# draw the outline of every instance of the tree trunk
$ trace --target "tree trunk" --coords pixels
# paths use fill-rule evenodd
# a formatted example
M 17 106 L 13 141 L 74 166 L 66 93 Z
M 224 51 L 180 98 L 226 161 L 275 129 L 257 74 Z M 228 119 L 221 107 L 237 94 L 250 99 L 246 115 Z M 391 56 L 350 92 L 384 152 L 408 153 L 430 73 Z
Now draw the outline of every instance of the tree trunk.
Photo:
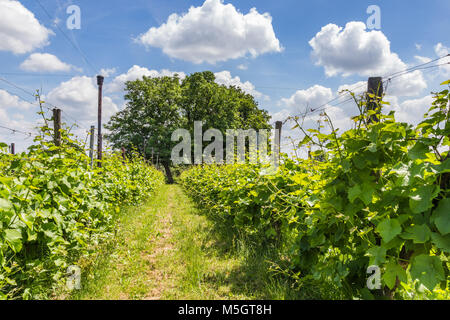
M 170 169 L 169 162 L 164 162 L 162 163 L 165 169 L 167 178 L 169 184 L 173 184 L 174 182 L 172 174 Z

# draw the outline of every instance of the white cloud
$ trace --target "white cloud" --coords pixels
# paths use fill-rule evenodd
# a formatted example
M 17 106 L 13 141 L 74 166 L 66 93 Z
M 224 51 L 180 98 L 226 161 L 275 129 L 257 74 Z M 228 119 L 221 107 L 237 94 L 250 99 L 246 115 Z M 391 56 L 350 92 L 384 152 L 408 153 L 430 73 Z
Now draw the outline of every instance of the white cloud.
M 237 66 L 238 69 L 243 70 L 247 70 L 248 68 L 248 66 L 243 64 L 241 64 Z
M 449 48 L 445 46 L 441 43 L 437 43 L 434 48 L 437 55 L 441 57 L 449 54 L 450 52 L 450 48 Z
M 4 90 L 0 89 L 0 110 L 10 109 L 17 110 L 26 110 L 32 107 L 34 106 L 30 103 L 22 100 L 17 96 L 13 95 L 8 92 Z
M 109 77 L 114 74 L 115 74 L 117 70 L 115 69 L 117 68 L 104 68 L 100 70 L 100 75 L 103 75 L 105 77 Z
M 418 61 L 418 62 L 422 64 L 427 63 L 428 63 L 433 60 L 430 58 L 416 55 L 416 56 L 413 57 Z
M 75 120 L 82 126 L 84 130 L 97 123 L 98 96 L 98 89 L 96 83 L 96 79 L 85 76 L 77 76 L 65 82 L 63 82 L 57 87 L 50 91 L 44 100 L 62 109 L 63 119 L 65 115 L 71 122 Z M 112 115 L 118 111 L 118 107 L 109 96 L 103 96 L 103 123 L 106 123 Z
M 184 72 L 175 72 L 164 69 L 160 71 L 152 70 L 145 68 L 137 65 L 132 66 L 127 72 L 119 75 L 115 77 L 111 83 L 106 85 L 106 92 L 119 92 L 124 90 L 126 80 L 127 81 L 133 81 L 137 79 L 141 79 L 143 76 L 152 77 L 172 76 L 176 74 L 183 80 L 186 76 Z
M 241 82 L 240 77 L 236 76 L 237 77 L 232 77 L 230 72 L 228 71 L 222 71 L 214 74 L 216 78 L 215 82 L 222 85 L 231 86 L 235 86 L 240 88 L 245 92 L 252 95 L 256 98 L 261 98 L 265 100 L 269 100 L 269 97 L 256 90 L 254 85 L 250 82 L 249 81 L 243 82 Z
M 402 62 L 398 56 L 390 51 L 390 42 L 382 32 L 374 30 L 366 31 L 366 25 L 362 22 L 353 21 L 346 24 L 345 29 L 334 24 L 329 24 L 323 27 L 309 42 L 313 50 L 313 56 L 316 60 L 317 65 L 324 66 L 327 76 L 333 76 L 341 73 L 345 75 L 358 74 L 367 76 L 394 71 L 398 65 L 402 65 Z
M 241 13 L 231 4 L 223 4 L 223 0 L 206 0 L 201 7 L 190 7 L 189 11 L 183 15 L 171 14 L 166 22 L 159 27 L 153 27 L 139 37 L 137 41 L 147 46 L 157 47 L 162 49 L 164 53 L 171 57 L 198 63 L 208 62 L 212 64 L 221 61 L 243 57 L 249 54 L 253 57 L 270 52 L 281 52 L 282 48 L 275 34 L 272 24 L 272 18 L 269 13 L 260 14 L 254 7 L 246 14 Z
M 340 93 L 341 91 L 348 90 L 354 93 L 356 94 L 354 95 L 359 95 L 367 91 L 367 81 L 359 81 L 359 82 L 352 84 L 346 84 L 339 86 L 337 92 Z
M 27 120 L 35 116 L 38 109 L 34 109 L 36 106 L 28 102 L 22 100 L 18 97 L 4 90 L 0 89 L 0 125 L 23 132 L 29 132 L 33 134 L 37 132 L 34 129 L 37 123 L 33 123 Z M 29 146 L 33 138 L 25 134 L 17 132 L 12 132 L 4 128 L 0 128 L 0 141 L 8 144 L 15 143 L 16 152 L 20 152 L 25 150 L 27 146 Z
M 49 43 L 48 38 L 53 32 L 41 25 L 32 12 L 23 6 L 19 1 L 11 0 L 0 0 L 0 51 L 9 51 L 17 54 L 21 54 L 29 52 L 37 48 L 41 48 Z
M 445 46 L 441 43 L 439 43 L 434 47 L 435 53 L 439 56 L 437 57 L 442 57 L 448 55 L 450 52 L 450 48 Z M 445 77 L 450 77 L 450 64 L 440 66 L 440 70 Z M 438 62 L 441 64 L 444 63 L 450 63 L 450 57 L 450 56 L 448 56 Z
M 281 104 L 286 106 L 297 113 L 301 113 L 305 111 L 308 111 L 313 108 L 316 108 L 325 104 L 332 99 L 333 95 L 332 90 L 328 88 L 319 85 L 315 85 L 305 90 L 299 90 L 294 93 L 290 98 L 281 98 Z
M 54 55 L 46 53 L 32 53 L 19 67 L 23 70 L 35 72 L 48 72 L 69 71 L 75 68 L 67 63 L 62 62 L 59 58 Z
M 412 99 L 406 100 L 400 103 L 396 97 L 387 97 L 385 100 L 391 103 L 389 106 L 385 106 L 386 113 L 391 110 L 395 111 L 395 117 L 397 121 L 410 123 L 411 124 L 416 125 L 424 119 L 423 116 L 429 109 L 433 101 L 433 97 L 430 95 L 420 98 L 416 99 Z
M 346 24 L 345 29 L 334 24 L 329 24 L 325 26 L 311 39 L 309 43 L 313 49 L 312 56 L 316 60 L 316 64 L 324 67 L 327 76 L 334 76 L 340 74 L 347 76 L 355 74 L 362 76 L 384 76 L 407 69 L 407 65 L 400 59 L 396 53 L 391 52 L 390 43 L 384 34 L 380 31 L 375 30 L 367 31 L 366 26 L 363 22 L 352 21 Z M 427 87 L 421 71 L 416 71 L 402 76 L 394 80 L 391 86 L 392 94 L 403 96 L 411 96 L 420 94 L 421 91 Z

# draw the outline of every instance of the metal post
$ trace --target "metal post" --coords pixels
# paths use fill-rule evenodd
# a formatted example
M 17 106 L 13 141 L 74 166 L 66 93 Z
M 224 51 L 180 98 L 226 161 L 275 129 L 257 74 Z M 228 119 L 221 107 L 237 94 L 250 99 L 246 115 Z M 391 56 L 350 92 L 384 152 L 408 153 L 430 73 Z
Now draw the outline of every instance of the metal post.
M 11 143 L 10 150 L 12 155 L 16 154 L 15 153 L 15 143 Z

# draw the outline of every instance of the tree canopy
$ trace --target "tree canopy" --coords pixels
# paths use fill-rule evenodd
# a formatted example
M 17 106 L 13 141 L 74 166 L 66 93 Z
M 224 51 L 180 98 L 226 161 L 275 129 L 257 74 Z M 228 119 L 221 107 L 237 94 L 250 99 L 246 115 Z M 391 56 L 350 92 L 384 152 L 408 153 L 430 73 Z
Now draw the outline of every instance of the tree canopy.
M 148 77 L 126 82 L 125 95 L 126 104 L 125 108 L 114 115 L 105 127 L 111 132 L 106 136 L 115 148 L 125 147 L 128 151 L 135 147 L 147 160 L 151 157 L 152 151 L 159 156 L 159 160 L 165 168 L 169 182 L 171 182 L 170 161 L 171 150 L 178 143 L 171 141 L 171 134 L 177 129 L 185 129 L 192 133 L 194 129 L 194 121 L 202 121 L 204 130 L 211 128 L 217 129 L 224 133 L 226 129 L 270 129 L 269 123 L 270 117 L 267 111 L 258 108 L 258 104 L 252 95 L 245 92 L 240 87 L 220 85 L 216 83 L 214 74 L 209 71 L 205 71 L 192 74 L 181 80 L 178 75 L 161 77 Z

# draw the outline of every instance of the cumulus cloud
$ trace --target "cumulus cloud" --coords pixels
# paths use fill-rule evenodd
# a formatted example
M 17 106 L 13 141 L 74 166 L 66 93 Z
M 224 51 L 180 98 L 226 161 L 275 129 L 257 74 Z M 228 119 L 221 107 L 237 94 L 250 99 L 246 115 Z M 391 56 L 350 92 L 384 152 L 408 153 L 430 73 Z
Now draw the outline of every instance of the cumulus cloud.
M 442 57 L 450 54 L 450 48 L 445 46 L 441 43 L 439 43 L 434 47 L 435 53 L 440 57 Z M 450 77 L 450 64 L 448 64 L 440 67 L 440 71 L 442 72 L 444 76 Z M 447 58 L 442 59 L 439 63 L 450 63 L 450 56 L 445 57 Z
M 4 90 L 0 89 L 0 125 L 23 132 L 29 132 L 33 134 L 36 133 L 35 127 L 37 123 L 33 123 L 25 119 L 32 119 L 36 114 L 37 109 L 34 109 L 35 105 L 22 100 L 17 96 L 10 93 Z M 0 141 L 8 144 L 15 143 L 16 152 L 25 151 L 27 146 L 29 146 L 32 141 L 32 137 L 21 133 L 15 133 L 0 127 Z
M 387 97 L 386 101 L 390 102 L 390 105 L 384 107 L 387 112 L 391 110 L 395 111 L 395 117 L 397 121 L 406 122 L 415 125 L 419 124 L 423 119 L 423 115 L 428 111 L 432 104 L 433 100 L 433 96 L 428 95 L 421 98 L 416 99 L 412 99 L 406 100 L 400 103 L 396 97 Z
M 346 76 L 356 74 L 362 76 L 384 76 L 407 69 L 407 65 L 399 57 L 396 53 L 391 52 L 390 43 L 386 36 L 380 31 L 374 30 L 366 31 L 366 25 L 362 22 L 353 21 L 346 24 L 344 28 L 338 26 L 334 24 L 329 24 L 323 27 L 309 42 L 313 50 L 312 55 L 315 60 L 317 65 L 324 67 L 327 76 L 335 76 L 339 74 Z M 409 96 L 418 95 L 427 85 L 421 71 L 416 71 L 402 76 L 396 79 L 391 86 L 392 93 L 401 96 Z
M 48 93 L 44 100 L 62 109 L 64 117 L 65 114 L 70 120 L 75 120 L 81 124 L 85 128 L 89 128 L 89 126 L 95 124 L 97 120 L 98 98 L 98 89 L 96 83 L 96 79 L 85 76 L 78 76 L 62 83 Z M 108 121 L 110 117 L 118 111 L 118 107 L 109 96 L 103 96 L 103 120 L 105 124 Z
M 296 112 L 303 112 L 312 108 L 316 108 L 326 103 L 332 99 L 333 95 L 332 90 L 328 88 L 319 85 L 315 85 L 305 90 L 299 90 L 294 93 L 291 97 L 287 98 L 282 98 L 280 103 L 286 106 L 292 110 Z
M 109 77 L 114 74 L 115 74 L 117 70 L 115 69 L 117 68 L 104 68 L 100 70 L 100 74 L 104 76 L 105 77 Z
M 222 71 L 214 74 L 216 78 L 215 82 L 222 85 L 231 86 L 235 86 L 240 88 L 245 92 L 249 94 L 250 94 L 256 98 L 261 98 L 265 100 L 269 100 L 269 97 L 256 90 L 254 85 L 250 82 L 249 81 L 241 82 L 240 77 L 236 76 L 237 77 L 232 77 L 230 72 L 228 71 Z
M 243 57 L 249 54 L 253 57 L 270 52 L 281 52 L 282 48 L 275 34 L 272 24 L 272 18 L 269 13 L 260 14 L 254 7 L 246 14 L 241 13 L 231 4 L 224 4 L 222 0 L 206 0 L 201 7 L 191 7 L 187 13 L 180 15 L 175 13 L 169 16 L 167 22 L 158 27 L 153 27 L 138 37 L 137 41 L 146 46 L 161 48 L 165 54 L 171 57 L 197 63 L 207 62 L 212 64 L 221 61 Z
M 59 58 L 54 55 L 46 53 L 33 53 L 19 66 L 23 70 L 35 72 L 50 72 L 69 71 L 75 68 L 69 64 L 62 62 Z
M 165 69 L 160 71 L 154 70 L 150 70 L 144 67 L 141 67 L 137 65 L 132 66 L 127 72 L 119 75 L 115 77 L 111 83 L 106 85 L 106 92 L 119 92 L 124 90 L 126 81 L 133 81 L 137 79 L 141 79 L 144 76 L 151 77 L 155 77 L 172 76 L 176 74 L 183 80 L 186 76 L 184 72 L 175 72 Z
M 53 32 L 41 25 L 32 12 L 23 6 L 19 1 L 11 0 L 0 0 L 0 51 L 9 51 L 17 54 L 21 54 L 29 52 L 37 48 L 41 48 L 49 43 L 48 38 Z
M 31 103 L 22 100 L 17 96 L 13 95 L 8 92 L 4 90 L 0 89 L 0 109 L 3 110 L 7 109 L 18 110 L 27 110 L 33 106 Z

